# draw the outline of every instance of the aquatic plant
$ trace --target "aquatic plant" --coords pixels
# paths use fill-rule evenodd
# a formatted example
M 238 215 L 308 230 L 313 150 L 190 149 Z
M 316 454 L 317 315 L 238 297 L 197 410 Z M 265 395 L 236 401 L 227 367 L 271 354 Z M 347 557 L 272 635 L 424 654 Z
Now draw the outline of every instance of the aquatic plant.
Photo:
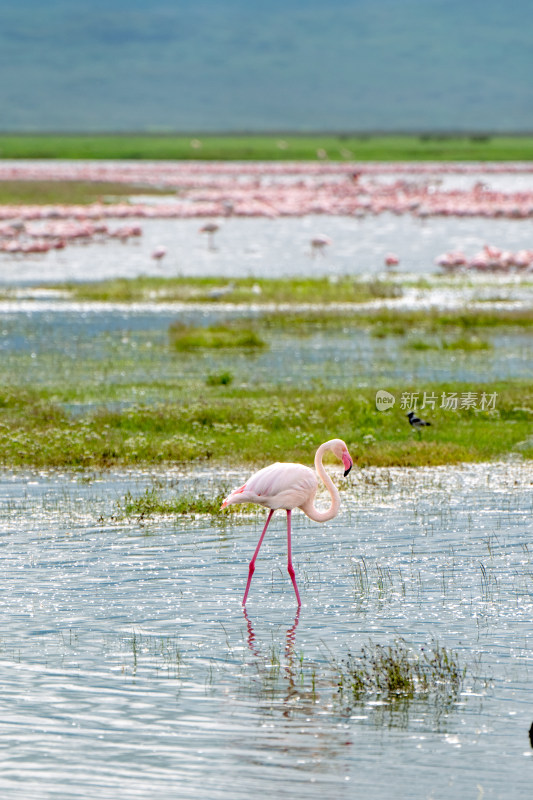
M 397 700 L 432 699 L 436 702 L 449 703 L 457 699 L 461 690 L 466 673 L 466 668 L 460 665 L 457 655 L 436 643 L 429 647 L 421 647 L 417 653 L 401 638 L 390 645 L 379 645 L 371 642 L 362 648 L 359 655 L 348 654 L 348 658 L 335 666 L 338 698 L 342 705 L 360 701 L 367 696 L 375 696 L 390 704 Z
M 224 385 L 225 386 L 229 385 L 233 382 L 234 376 L 230 371 L 224 371 L 224 372 L 213 374 L 208 375 L 206 379 L 207 385 L 212 386 Z
M 462 332 L 466 329 L 512 327 L 527 329 L 533 327 L 533 317 L 529 309 L 520 309 L 512 308 L 508 309 L 471 307 L 466 309 L 447 311 L 433 310 L 429 312 L 421 310 L 401 310 L 379 309 L 372 313 L 365 312 L 357 315 L 353 318 L 363 324 L 384 330 L 387 335 L 399 335 L 413 329 L 435 332 L 448 328 L 455 329 Z
M 484 351 L 493 349 L 493 345 L 485 340 L 483 340 L 476 336 L 471 335 L 467 337 L 463 336 L 452 340 L 443 340 L 441 346 L 443 350 L 456 350 L 468 352 L 469 351 Z
M 463 336 L 453 339 L 443 339 L 439 341 L 434 341 L 426 339 L 416 339 L 408 340 L 406 344 L 407 348 L 420 351 L 429 350 L 454 350 L 468 352 L 484 351 L 493 349 L 493 344 L 474 335 Z
M 126 673 L 131 670 L 131 674 L 134 678 L 141 672 L 150 674 L 154 673 L 157 678 L 181 679 L 183 659 L 182 651 L 176 637 L 146 635 L 133 630 L 131 636 L 126 637 L 124 641 L 126 648 L 131 650 L 131 666 L 129 670 L 126 662 L 122 666 L 122 671 Z
M 155 515 L 182 515 L 205 514 L 224 516 L 220 513 L 220 508 L 225 496 L 224 491 L 210 496 L 201 495 L 190 492 L 169 497 L 164 497 L 162 493 L 154 487 L 147 487 L 143 494 L 135 496 L 128 490 L 124 497 L 116 503 L 115 516 L 137 517 L 142 520 Z
M 200 327 L 188 326 L 177 321 L 170 326 L 169 333 L 171 344 L 177 351 L 200 349 L 219 349 L 226 348 L 253 349 L 266 347 L 265 341 L 261 339 L 256 330 L 238 323 Z

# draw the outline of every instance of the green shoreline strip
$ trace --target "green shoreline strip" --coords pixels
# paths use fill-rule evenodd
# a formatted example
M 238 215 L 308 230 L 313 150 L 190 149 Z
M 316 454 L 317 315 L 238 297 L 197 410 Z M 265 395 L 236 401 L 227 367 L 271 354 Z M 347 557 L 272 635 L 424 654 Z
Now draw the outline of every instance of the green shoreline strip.
M 0 135 L 0 158 L 76 159 L 223 160 L 260 160 L 275 161 L 310 160 L 355 161 L 527 161 L 533 160 L 533 136 L 521 135 L 384 135 L 346 134 L 302 135 L 294 134 L 264 135 L 155 135 L 135 134 L 113 135 L 6 133 Z

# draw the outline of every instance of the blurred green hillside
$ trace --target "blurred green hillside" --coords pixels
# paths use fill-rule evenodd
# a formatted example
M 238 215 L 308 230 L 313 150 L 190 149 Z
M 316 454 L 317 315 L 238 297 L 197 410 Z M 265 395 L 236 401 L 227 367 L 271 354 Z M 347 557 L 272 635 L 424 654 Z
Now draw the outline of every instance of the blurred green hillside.
M 154 0 L 149 5 L 139 0 L 97 0 L 85 4 L 75 0 L 21 0 L 17 3 L 0 0 L 0 131 L 101 132 L 292 132 L 533 132 L 533 49 L 531 43 L 533 4 L 525 0 L 505 4 L 498 0 L 335 0 L 271 0 L 267 3 L 251 3 L 244 0 Z

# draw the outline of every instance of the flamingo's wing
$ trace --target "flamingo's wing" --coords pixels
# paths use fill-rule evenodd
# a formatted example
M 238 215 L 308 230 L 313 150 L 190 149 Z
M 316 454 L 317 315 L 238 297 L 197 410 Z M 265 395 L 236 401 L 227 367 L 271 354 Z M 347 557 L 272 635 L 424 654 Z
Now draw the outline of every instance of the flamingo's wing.
M 224 502 L 225 505 L 250 502 L 260 504 L 273 509 L 279 508 L 292 509 L 302 505 L 315 495 L 318 483 L 315 472 L 311 469 L 299 464 L 277 462 L 254 473 L 243 486 L 232 492 Z

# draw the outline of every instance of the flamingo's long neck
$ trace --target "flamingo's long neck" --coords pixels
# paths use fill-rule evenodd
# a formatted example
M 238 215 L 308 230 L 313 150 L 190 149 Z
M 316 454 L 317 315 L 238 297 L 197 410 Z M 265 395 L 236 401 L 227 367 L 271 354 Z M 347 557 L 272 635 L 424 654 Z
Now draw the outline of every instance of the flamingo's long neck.
M 308 517 L 317 522 L 324 522 L 333 518 L 337 515 L 340 505 L 340 496 L 337 489 L 323 466 L 322 459 L 324 453 L 328 448 L 327 443 L 320 445 L 315 456 L 315 468 L 317 473 L 323 482 L 331 497 L 331 504 L 329 508 L 324 511 L 319 511 L 315 506 L 313 500 L 300 507 Z

